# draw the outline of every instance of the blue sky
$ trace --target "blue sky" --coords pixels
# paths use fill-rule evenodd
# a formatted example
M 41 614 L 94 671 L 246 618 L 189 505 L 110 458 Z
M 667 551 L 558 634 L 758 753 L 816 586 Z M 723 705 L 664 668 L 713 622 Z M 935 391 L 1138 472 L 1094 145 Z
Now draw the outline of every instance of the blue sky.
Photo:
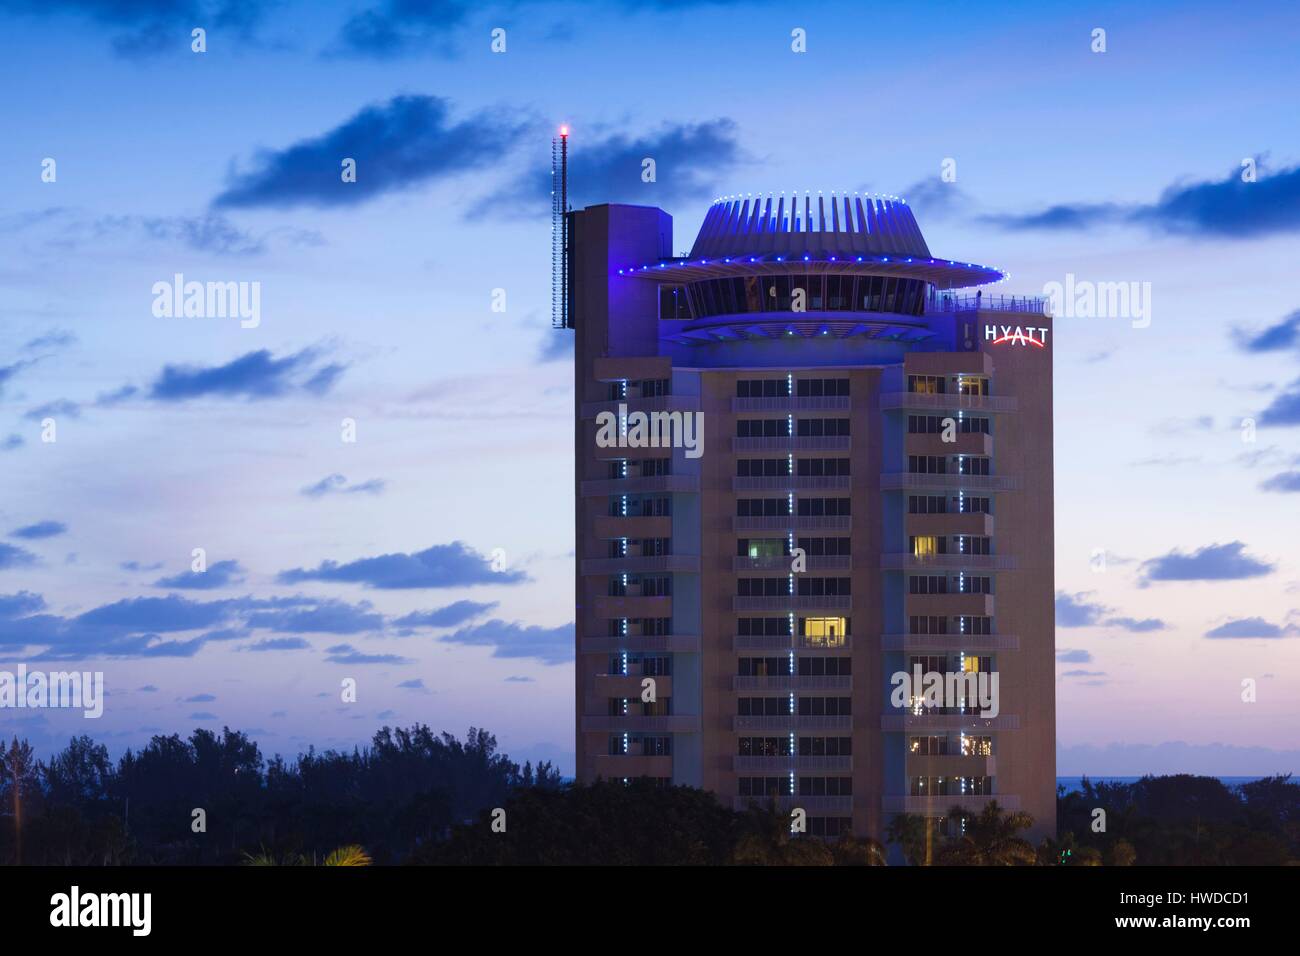
M 4 721 L 45 749 L 84 731 L 122 747 L 198 725 L 254 730 L 266 752 L 353 745 L 385 722 L 490 727 L 513 757 L 551 757 L 572 769 L 571 372 L 549 329 L 549 143 L 556 123 L 572 123 L 575 201 L 662 204 L 685 250 L 714 195 L 772 189 L 865 189 L 907 196 L 934 251 L 1010 270 L 1006 292 L 1033 293 L 1065 278 L 1152 283 L 1151 327 L 1114 319 L 1058 319 L 1055 335 L 1060 772 L 1122 772 L 1138 758 L 1154 769 L 1249 773 L 1300 769 L 1300 572 L 1294 540 L 1300 501 L 1300 131 L 1295 124 L 1300 12 L 1278 2 L 1230 18 L 1212 4 L 925 4 L 866 10 L 859 4 L 607 3 L 420 4 L 0 2 L 4 136 L 0 168 L 0 665 L 49 661 L 104 671 L 111 696 L 99 722 L 52 711 Z M 179 273 L 192 280 L 260 283 L 260 322 L 154 316 L 152 286 Z M 343 677 L 359 681 L 356 704 L 338 701 Z M 340 183 L 342 158 L 357 159 L 357 183 Z M 207 29 L 207 53 L 190 52 L 194 26 Z M 640 181 L 644 156 L 656 158 L 658 182 Z M 792 29 L 807 30 L 807 53 L 790 51 Z M 206 549 L 208 571 L 191 572 L 192 549 Z M 1241 182 L 1242 159 L 1257 161 L 1257 182 Z M 490 51 L 492 29 L 506 30 L 506 53 Z M 1106 53 L 1089 50 L 1096 27 L 1106 29 Z M 956 160 L 957 182 L 938 180 L 946 158 Z M 1245 678 L 1257 680 L 1257 702 L 1241 702 Z M 56 420 L 57 441 L 42 442 L 43 419 Z M 356 422 L 356 442 L 341 441 L 342 420 Z M 42 182 L 43 159 L 56 160 L 56 181 Z

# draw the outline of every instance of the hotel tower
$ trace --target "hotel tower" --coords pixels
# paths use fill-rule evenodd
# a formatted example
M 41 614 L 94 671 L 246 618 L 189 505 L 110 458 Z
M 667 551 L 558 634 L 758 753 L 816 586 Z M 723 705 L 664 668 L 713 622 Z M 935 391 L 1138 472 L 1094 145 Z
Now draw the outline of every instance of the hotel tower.
M 659 208 L 608 204 L 567 212 L 566 322 L 576 337 L 576 755 L 579 780 L 645 778 L 708 789 L 737 810 L 754 803 L 804 810 L 808 833 L 831 837 L 846 831 L 881 839 L 893 814 L 944 817 L 954 805 L 977 812 L 989 801 L 1033 815 L 1032 839 L 1055 832 L 1052 334 L 1042 301 L 993 293 L 1003 271 L 932 254 L 907 204 L 894 196 L 799 194 L 726 197 L 711 205 L 689 255 L 673 256 L 672 218 Z M 982 673 L 996 700 L 927 696 L 897 679 L 938 673 L 947 687 L 969 691 Z

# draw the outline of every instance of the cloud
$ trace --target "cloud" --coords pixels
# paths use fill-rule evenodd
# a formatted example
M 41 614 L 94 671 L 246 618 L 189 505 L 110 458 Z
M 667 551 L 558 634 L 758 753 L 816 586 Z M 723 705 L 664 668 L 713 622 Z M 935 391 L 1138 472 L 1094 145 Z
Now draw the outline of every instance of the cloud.
M 290 608 L 262 611 L 248 616 L 247 626 L 285 633 L 314 633 L 351 634 L 380 631 L 384 629 L 384 619 L 382 615 L 373 611 L 371 603 L 363 601 L 355 605 L 336 599 L 326 599 L 311 608 Z
M 1257 331 L 1247 331 L 1239 328 L 1233 330 L 1233 337 L 1240 349 L 1247 352 L 1260 353 L 1290 350 L 1300 346 L 1300 310 L 1296 310 L 1273 325 Z
M 202 703 L 215 701 L 217 698 L 213 695 L 209 693 L 201 693 L 184 698 L 183 702 L 192 703 Z
M 24 549 L 0 542 L 0 570 L 5 570 L 20 567 L 30 566 L 36 563 L 36 556 Z
M 81 407 L 78 403 L 63 399 L 59 399 L 36 407 L 25 413 L 24 418 L 31 420 L 38 421 L 48 418 L 65 417 L 75 419 L 80 419 Z
M 1108 619 L 1104 622 L 1106 626 L 1115 626 L 1134 633 L 1142 633 L 1163 630 L 1167 627 L 1164 621 L 1155 618 L 1137 619 L 1129 617 L 1116 617 Z
M 287 637 L 283 638 L 269 638 L 255 642 L 242 648 L 244 651 L 260 652 L 310 649 L 310 643 L 303 638 L 295 637 Z
M 1129 464 L 1134 467 L 1180 467 L 1201 461 L 1199 457 L 1193 456 L 1163 455 L 1137 460 Z
M 5 385 L 21 371 L 35 362 L 30 361 L 21 361 L 5 366 L 0 366 L 0 394 L 2 394 Z
M 993 214 L 980 216 L 978 221 L 1004 229 L 1017 231 L 1030 230 L 1058 231 L 1087 229 L 1100 224 L 1121 221 L 1132 212 L 1132 208 L 1110 203 L 1057 204 L 1028 214 Z
M 954 182 L 946 182 L 937 175 L 919 180 L 903 191 L 902 196 L 918 216 L 928 220 L 938 221 L 948 219 L 956 215 L 971 203 L 970 197 Z
M 171 246 L 182 245 L 196 251 L 217 255 L 245 256 L 258 255 L 266 250 L 266 237 L 257 237 L 235 226 L 225 216 L 209 214 L 200 216 L 181 216 L 155 217 L 124 215 L 101 216 L 87 228 L 96 240 L 122 233 L 134 233 L 145 240 L 165 243 Z
M 243 582 L 243 577 L 236 579 L 235 575 L 244 573 L 236 560 L 225 560 L 214 563 L 202 572 L 188 571 L 169 577 L 163 577 L 154 582 L 153 587 L 176 589 L 211 590 Z
M 449 100 L 434 96 L 404 94 L 381 104 L 368 106 L 338 126 L 318 137 L 301 140 L 281 150 L 262 150 L 248 170 L 232 173 L 227 189 L 213 200 L 213 206 L 231 208 L 290 208 L 300 206 L 332 207 L 357 205 L 391 192 L 408 190 L 424 182 L 447 178 L 461 172 L 493 166 L 526 132 L 529 124 L 502 110 L 479 109 L 469 120 L 451 121 Z M 356 182 L 344 182 L 341 175 L 345 158 L 356 162 Z
M 350 633 L 383 628 L 383 617 L 373 612 L 368 603 L 349 605 L 345 602 L 297 596 L 262 599 L 247 597 L 201 602 L 174 594 L 163 597 L 139 597 L 106 604 L 72 618 L 34 612 L 44 608 L 37 595 L 11 596 L 0 605 L 10 611 L 10 618 L 0 630 L 0 646 L 46 648 L 37 657 L 47 659 L 72 659 L 97 656 L 121 658 L 191 657 L 209 643 L 245 638 L 254 626 L 282 632 Z M 292 650 L 307 646 L 288 643 L 255 648 L 261 650 Z M 188 631 L 199 632 L 195 637 L 163 637 Z
M 57 536 L 66 533 L 68 529 L 66 525 L 61 522 L 52 520 L 46 520 L 18 528 L 11 532 L 9 536 L 30 540 L 38 540 Z
M 493 648 L 493 658 L 532 658 L 551 665 L 564 663 L 574 658 L 574 622 L 549 628 L 495 619 L 485 623 L 465 628 L 444 636 L 440 640 L 472 646 Z
M 488 558 L 458 540 L 445 545 L 436 545 L 415 554 L 391 553 L 341 564 L 326 559 L 316 569 L 292 569 L 281 572 L 277 579 L 282 583 L 294 583 L 313 580 L 358 583 L 371 588 L 384 589 L 438 588 L 486 584 L 516 584 L 529 580 L 525 572 L 512 570 L 493 571 Z
M 1260 486 L 1261 490 L 1285 493 L 1295 493 L 1300 492 L 1300 471 L 1290 471 L 1277 474 L 1262 482 Z
M 983 222 L 1009 230 L 1083 230 L 1106 224 L 1140 225 L 1162 233 L 1217 238 L 1242 239 L 1300 231 L 1300 165 L 1267 173 L 1262 159 L 1257 162 L 1258 181 L 1250 183 L 1242 181 L 1240 168 L 1233 169 L 1222 179 L 1168 186 L 1155 202 L 1126 205 L 1111 203 L 1062 203 L 1037 212 L 1017 215 L 996 215 L 980 217 Z
M 301 376 L 311 372 L 318 353 L 313 349 L 308 349 L 277 359 L 266 349 L 247 353 L 221 366 L 165 366 L 161 374 L 151 387 L 150 398 L 167 402 L 179 402 L 204 396 L 243 397 L 254 400 L 276 397 L 307 387 L 300 380 Z
M 1057 651 L 1056 656 L 1057 663 L 1090 663 L 1093 659 L 1091 653 L 1086 650 L 1080 649 L 1070 649 L 1062 648 Z
M 138 394 L 139 389 L 130 385 L 125 385 L 111 392 L 100 393 L 94 403 L 96 407 L 112 407 Z
M 148 572 L 161 569 L 164 565 L 163 562 L 157 562 L 149 565 L 145 565 L 137 561 L 131 560 L 132 561 L 121 562 L 118 567 L 123 570 L 133 572 Z
M 24 444 L 24 440 L 21 435 L 15 434 L 11 434 L 0 440 L 0 451 L 9 451 L 14 450 L 20 447 Z
M 483 4 L 464 0 L 428 0 L 420 3 L 408 0 L 379 0 L 355 13 L 344 23 L 330 53 L 336 55 L 385 60 L 414 55 L 452 56 L 456 51 L 455 39 L 465 35 L 464 24 L 471 10 L 484 10 Z M 679 17 L 686 10 L 697 7 L 739 5 L 741 0 L 620 0 L 614 7 L 637 13 L 656 9 Z M 551 26 L 542 38 L 552 42 L 568 39 L 572 26 L 564 21 Z M 493 8 L 498 15 L 513 10 L 514 4 L 502 3 Z M 745 0 L 751 6 L 755 0 Z
M 1271 403 L 1259 416 L 1259 423 L 1263 425 L 1270 425 L 1289 426 L 1300 425 L 1300 378 L 1287 385 L 1289 391 L 1285 391 L 1276 396 Z
M 200 603 L 175 595 L 163 597 L 140 597 L 122 600 L 96 608 L 77 617 L 75 621 L 83 626 L 132 631 L 154 631 L 169 632 L 210 628 L 229 620 L 233 607 L 225 602 Z
M 1063 672 L 1059 675 L 1064 678 L 1071 677 L 1080 678 L 1084 677 L 1091 678 L 1100 678 L 1106 676 L 1106 672 L 1096 671 L 1091 671 L 1080 669 L 1075 669 Z
M 59 208 L 17 221 L 10 220 L 2 225 L 12 232 L 31 232 L 35 242 L 43 242 L 47 249 L 66 255 L 85 249 L 116 250 L 126 243 L 150 243 L 172 249 L 182 247 L 212 256 L 233 257 L 255 256 L 266 252 L 273 240 L 297 247 L 325 245 L 319 231 L 280 225 L 258 234 L 239 228 L 222 215 L 209 212 L 199 215 L 150 216 L 119 214 L 93 215 L 79 210 Z
M 1123 616 L 1111 616 L 1113 609 L 1089 599 L 1094 592 L 1081 592 L 1073 594 L 1058 590 L 1055 601 L 1057 627 L 1066 628 L 1091 627 L 1101 626 L 1116 627 L 1135 633 L 1141 633 L 1165 629 L 1166 625 L 1163 621 L 1154 618 L 1140 619 Z
M 169 52 L 190 52 L 190 29 L 200 23 L 210 32 L 221 31 L 227 36 L 246 42 L 253 40 L 267 10 L 275 4 L 269 0 L 169 0 L 163 3 L 119 2 L 115 0 L 0 0 L 0 12 L 38 17 L 69 14 L 117 31 L 110 36 L 111 47 L 118 56 L 131 59 L 150 57 Z
M 304 496 L 316 498 L 335 493 L 377 495 L 382 493 L 386 484 L 383 479 L 372 479 L 365 482 L 349 485 L 346 478 L 341 474 L 335 473 L 325 477 L 315 484 L 304 487 L 299 492 Z
M 468 0 L 444 0 L 428 3 L 411 3 L 404 0 L 388 0 L 353 14 L 342 26 L 334 51 L 340 54 L 377 59 L 390 59 L 418 52 L 450 55 L 454 49 L 450 28 L 461 24 L 474 5 Z
M 57 399 L 31 409 L 23 417 L 36 422 L 48 417 L 64 417 L 79 419 L 83 410 L 86 406 L 81 403 L 65 399 Z M 100 393 L 91 405 L 97 408 L 106 408 L 115 406 L 137 394 L 140 390 L 130 385 L 125 385 L 111 392 Z M 21 436 L 10 436 L 16 440 L 14 447 L 22 444 Z
M 1057 627 L 1069 628 L 1095 626 L 1100 623 L 1100 619 L 1109 609 L 1098 603 L 1088 601 L 1087 596 L 1094 592 L 1081 592 L 1072 595 L 1060 590 L 1056 595 L 1055 602 Z
M 711 197 L 745 159 L 737 140 L 737 125 L 726 117 L 693 124 L 666 124 L 639 137 L 618 133 L 599 138 L 591 137 L 570 156 L 570 197 L 577 206 L 590 202 L 629 202 L 648 205 Z M 512 217 L 549 214 L 551 185 L 549 173 L 520 176 L 513 185 L 482 203 L 475 215 Z M 648 184 L 642 180 L 644 159 L 654 159 L 656 181 Z
M 347 664 L 406 664 L 411 662 L 407 659 L 397 655 L 385 654 L 365 654 L 358 651 L 349 644 L 341 644 L 328 647 L 326 660 L 332 663 Z
M 1238 580 L 1268 575 L 1275 570 L 1275 565 L 1244 554 L 1244 542 L 1235 541 L 1225 544 L 1212 544 L 1187 555 L 1175 550 L 1166 555 L 1143 562 L 1141 569 L 1141 587 L 1153 581 L 1189 581 Z
M 159 690 L 157 686 L 151 684 L 147 684 L 137 688 L 137 692 L 144 693 L 155 693 Z
M 1206 638 L 1279 638 L 1297 635 L 1300 631 L 1295 625 L 1280 626 L 1273 624 L 1259 617 L 1231 620 L 1205 633 Z
M 543 364 L 559 361 L 573 361 L 575 345 L 575 336 L 568 330 L 552 330 L 543 333 L 537 359 L 538 364 Z
M 516 676 L 512 675 L 504 678 L 504 682 L 517 683 L 535 683 L 535 678 L 524 676 Z
M 0 620 L 4 620 L 34 613 L 43 610 L 46 606 L 44 599 L 41 595 L 26 591 L 21 591 L 14 594 L 4 595 L 0 593 Z
M 68 347 L 76 343 L 77 339 L 76 335 L 66 330 L 53 329 L 29 341 L 23 345 L 23 351 L 38 351 L 46 349 L 58 349 Z
M 397 688 L 423 691 L 427 690 L 423 681 L 421 678 L 414 678 L 397 684 Z
M 413 612 L 393 621 L 393 626 L 405 628 L 430 627 L 454 627 L 482 614 L 489 612 L 497 607 L 497 602 L 480 603 L 467 600 L 459 600 L 447 606 L 433 610 Z
M 205 711 L 201 711 L 199 712 L 191 713 L 187 719 L 199 721 L 213 721 L 219 719 L 215 714 Z

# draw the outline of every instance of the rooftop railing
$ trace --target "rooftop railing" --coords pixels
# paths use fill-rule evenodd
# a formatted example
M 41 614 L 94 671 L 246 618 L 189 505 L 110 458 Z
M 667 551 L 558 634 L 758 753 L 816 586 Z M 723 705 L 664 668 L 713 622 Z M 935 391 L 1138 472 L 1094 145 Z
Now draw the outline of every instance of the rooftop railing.
M 942 292 L 938 292 L 925 300 L 925 313 L 938 313 L 968 311 L 974 310 L 1031 313 L 1041 316 L 1049 316 L 1048 307 L 1048 299 L 1040 296 L 1018 296 L 974 294 L 946 294 Z

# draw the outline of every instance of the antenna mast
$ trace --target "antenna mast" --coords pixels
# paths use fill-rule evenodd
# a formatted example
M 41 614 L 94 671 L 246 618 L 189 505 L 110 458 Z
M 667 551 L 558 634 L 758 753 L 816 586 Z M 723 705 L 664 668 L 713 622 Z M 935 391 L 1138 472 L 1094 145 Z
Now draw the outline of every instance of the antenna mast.
M 569 302 L 569 234 L 567 190 L 567 144 L 569 129 L 566 124 L 559 128 L 559 136 L 552 141 L 552 328 L 557 329 L 574 329 Z

